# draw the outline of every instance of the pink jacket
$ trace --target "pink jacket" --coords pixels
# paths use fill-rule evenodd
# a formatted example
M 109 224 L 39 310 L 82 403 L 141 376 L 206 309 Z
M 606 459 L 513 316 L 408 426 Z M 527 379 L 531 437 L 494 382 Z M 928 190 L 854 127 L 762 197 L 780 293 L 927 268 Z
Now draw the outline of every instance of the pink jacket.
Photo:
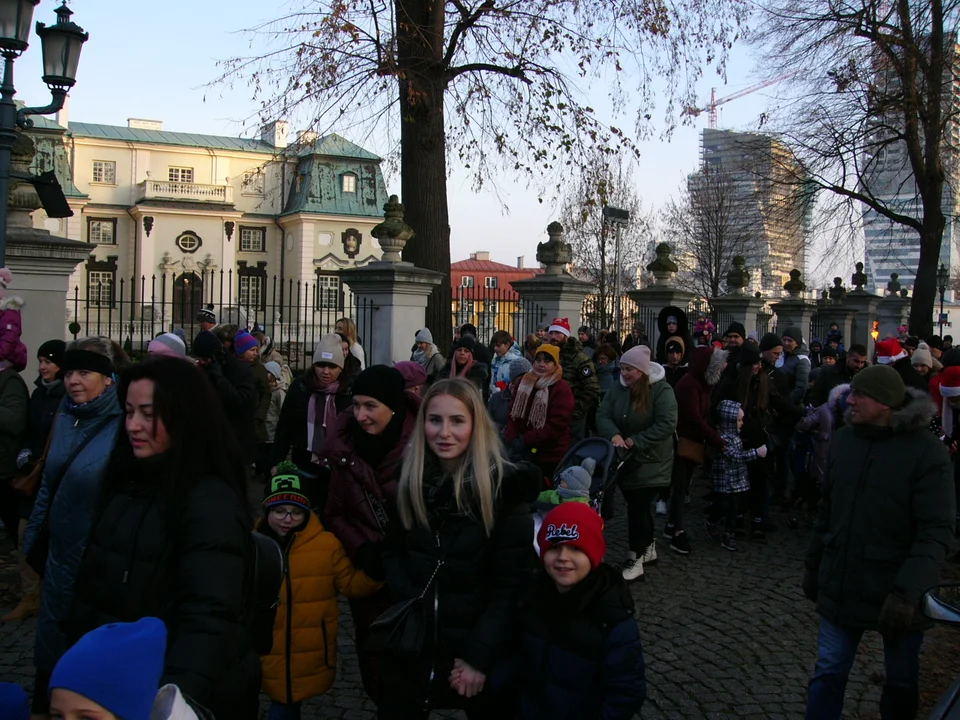
M 24 301 L 18 295 L 0 300 L 0 360 L 8 360 L 18 372 L 25 369 L 27 364 L 27 348 L 21 341 L 22 331 L 22 317 L 21 310 Z

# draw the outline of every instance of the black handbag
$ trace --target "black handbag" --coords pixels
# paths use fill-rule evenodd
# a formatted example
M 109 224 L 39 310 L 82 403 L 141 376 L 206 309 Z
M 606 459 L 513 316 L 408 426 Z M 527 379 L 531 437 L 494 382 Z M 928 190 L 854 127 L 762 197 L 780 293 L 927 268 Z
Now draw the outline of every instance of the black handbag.
M 36 536 L 35 540 L 25 558 L 28 565 L 40 576 L 44 575 L 50 547 L 50 538 L 49 519 L 55 499 L 67 471 L 82 451 L 99 433 L 102 428 L 116 418 L 111 415 L 99 422 L 92 430 L 85 440 L 78 444 L 59 471 L 55 482 L 50 484 L 50 496 L 47 506 L 47 511 Z
M 423 649 L 427 627 L 427 605 L 425 597 L 443 563 L 442 559 L 437 565 L 424 589 L 418 597 L 403 601 L 392 606 L 374 620 L 370 627 L 370 638 L 371 648 L 375 651 L 382 651 L 398 657 L 417 657 Z

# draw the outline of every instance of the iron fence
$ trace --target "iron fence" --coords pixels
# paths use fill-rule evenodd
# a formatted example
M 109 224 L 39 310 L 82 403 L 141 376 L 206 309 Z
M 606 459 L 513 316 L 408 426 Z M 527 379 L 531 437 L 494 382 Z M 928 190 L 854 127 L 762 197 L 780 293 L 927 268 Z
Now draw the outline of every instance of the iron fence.
M 314 283 L 259 274 L 236 274 L 231 270 L 202 273 L 167 273 L 158 275 L 122 278 L 115 284 L 111 277 L 88 283 L 84 295 L 78 285 L 68 300 L 66 333 L 74 338 L 89 335 L 106 336 L 122 344 L 132 357 L 142 356 L 151 340 L 160 333 L 183 329 L 189 350 L 193 339 L 200 330 L 197 314 L 203 308 L 212 308 L 220 324 L 235 324 L 241 329 L 262 330 L 286 358 L 294 370 L 305 369 L 312 361 L 313 352 L 321 336 L 333 332 L 340 318 L 349 318 L 356 323 L 358 338 L 370 356 L 375 340 L 372 330 L 374 315 L 378 309 L 369 299 L 354 295 L 336 276 L 319 276 Z
M 454 289 L 452 301 L 452 324 L 455 329 L 465 323 L 472 323 L 478 329 L 478 338 L 481 342 L 488 343 L 495 332 L 505 329 L 521 346 L 527 335 L 534 333 L 541 322 L 548 321 L 545 311 L 536 303 L 522 298 L 513 289 L 499 288 L 458 287 Z
M 643 320 L 639 316 L 639 308 L 636 302 L 627 295 L 621 294 L 619 298 L 619 304 L 615 297 L 602 298 L 596 294 L 585 297 L 581 307 L 581 324 L 591 327 L 597 335 L 601 331 L 611 331 L 619 338 L 623 338 L 625 334 L 629 332 L 635 323 Z M 618 304 L 620 321 L 618 327 L 617 318 Z

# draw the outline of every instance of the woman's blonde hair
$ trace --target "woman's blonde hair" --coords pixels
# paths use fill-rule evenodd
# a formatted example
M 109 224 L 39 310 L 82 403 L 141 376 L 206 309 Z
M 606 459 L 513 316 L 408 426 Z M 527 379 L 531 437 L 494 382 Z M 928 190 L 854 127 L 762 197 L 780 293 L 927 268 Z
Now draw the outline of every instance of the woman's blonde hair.
M 455 501 L 459 512 L 478 513 L 488 536 L 492 533 L 495 520 L 494 507 L 504 470 L 508 464 L 504 458 L 499 436 L 489 418 L 480 394 L 473 383 L 461 378 L 441 380 L 433 384 L 424 396 L 417 417 L 416 424 L 401 470 L 398 492 L 398 504 L 401 522 L 408 531 L 416 524 L 429 529 L 428 513 L 424 497 L 423 480 L 429 459 L 433 465 L 439 461 L 426 443 L 425 429 L 427 412 L 433 399 L 442 396 L 449 396 L 461 402 L 467 409 L 473 424 L 470 446 L 452 475 Z
M 342 317 L 337 320 L 335 324 L 344 323 L 344 330 L 343 334 L 346 335 L 349 340 L 351 347 L 358 342 L 358 335 L 356 323 L 351 319 L 347 317 Z
M 643 413 L 649 404 L 652 393 L 650 379 L 646 374 L 640 371 L 640 376 L 633 384 L 628 387 L 633 410 L 637 413 Z

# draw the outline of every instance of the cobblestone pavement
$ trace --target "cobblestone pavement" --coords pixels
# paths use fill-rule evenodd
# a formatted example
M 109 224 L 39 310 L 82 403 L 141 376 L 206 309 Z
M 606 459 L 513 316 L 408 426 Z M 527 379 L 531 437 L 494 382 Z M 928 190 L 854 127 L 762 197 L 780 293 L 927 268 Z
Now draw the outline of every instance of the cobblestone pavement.
M 775 513 L 773 519 L 781 525 L 765 545 L 743 541 L 740 552 L 732 553 L 710 543 L 704 532 L 696 498 L 690 508 L 688 523 L 695 552 L 686 557 L 670 552 L 664 539 L 658 540 L 659 563 L 647 570 L 647 581 L 633 585 L 647 664 L 648 699 L 641 716 L 646 719 L 802 718 L 806 685 L 816 652 L 816 618 L 813 605 L 802 597 L 799 586 L 803 555 L 813 516 L 801 513 L 799 529 L 787 529 L 784 515 Z M 340 664 L 337 682 L 328 696 L 304 704 L 304 719 L 343 718 L 362 720 L 375 717 L 374 708 L 362 692 L 356 660 L 352 648 L 352 626 L 348 612 L 343 612 L 340 636 Z M 866 635 L 848 686 L 844 718 L 879 718 L 878 705 L 883 667 L 879 636 Z M 31 655 L 34 621 L 0 627 L 0 681 L 14 681 L 32 689 Z M 607 527 L 608 561 L 617 562 L 625 556 L 626 529 L 623 509 Z M 934 632 L 951 632 L 948 627 Z

